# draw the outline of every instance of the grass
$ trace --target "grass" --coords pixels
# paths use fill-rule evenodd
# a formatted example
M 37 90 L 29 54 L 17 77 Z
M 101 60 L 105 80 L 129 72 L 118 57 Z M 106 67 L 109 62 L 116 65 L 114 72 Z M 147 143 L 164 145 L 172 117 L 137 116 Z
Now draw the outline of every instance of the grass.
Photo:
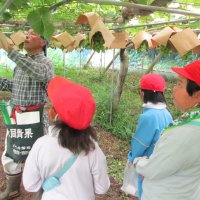
M 81 84 L 89 88 L 93 93 L 96 100 L 97 105 L 97 109 L 93 123 L 102 128 L 110 132 L 119 138 L 124 140 L 122 142 L 109 145 L 115 146 L 120 145 L 120 150 L 116 150 L 117 154 L 113 156 L 113 152 L 107 156 L 108 165 L 109 169 L 109 174 L 114 178 L 120 183 L 122 183 L 124 170 L 126 159 L 126 155 L 128 151 L 129 147 L 129 142 L 135 129 L 137 125 L 138 117 L 142 110 L 142 103 L 139 96 L 138 92 L 139 86 L 139 82 L 141 74 L 134 72 L 127 75 L 123 91 L 121 98 L 120 105 L 118 110 L 112 119 L 112 123 L 110 123 L 111 89 L 112 91 L 112 77 L 110 72 L 104 75 L 103 76 L 99 70 L 89 68 L 85 70 L 82 70 L 74 68 L 69 68 L 64 69 L 58 66 L 55 70 L 55 74 L 58 75 L 65 76 L 69 79 L 76 82 Z M 168 103 L 168 107 L 175 119 L 180 113 L 174 106 L 172 102 L 172 89 L 176 81 L 172 79 L 167 79 L 167 86 L 165 92 L 165 96 Z M 0 71 L 1 77 L 6 77 L 11 80 L 13 71 L 8 68 L 0 67 Z M 114 81 L 115 83 L 117 76 L 117 72 L 115 72 Z
M 111 111 L 111 94 L 113 89 L 112 86 L 112 75 L 108 70 L 108 73 L 104 75 L 97 69 L 91 68 L 85 69 L 87 70 L 67 67 L 65 70 L 60 67 L 55 67 L 55 75 L 65 76 L 69 79 L 73 81 L 83 85 L 89 88 L 93 93 L 96 100 L 97 106 L 97 110 L 93 122 L 100 127 L 105 129 L 111 132 L 118 137 L 124 139 L 130 139 L 136 127 L 137 123 L 138 116 L 142 110 L 142 103 L 138 94 L 139 82 L 141 74 L 134 72 L 130 73 L 127 75 L 122 94 L 118 111 L 112 117 L 112 119 L 110 115 Z M 179 115 L 179 111 L 173 106 L 172 99 L 172 88 L 174 84 L 174 80 L 170 78 L 167 82 L 167 86 L 165 94 L 166 99 L 168 103 L 168 107 L 173 116 L 175 117 Z M 0 67 L 1 77 L 6 77 L 11 80 L 12 74 L 12 70 L 4 67 Z M 114 76 L 114 83 L 115 83 L 119 72 L 115 71 Z

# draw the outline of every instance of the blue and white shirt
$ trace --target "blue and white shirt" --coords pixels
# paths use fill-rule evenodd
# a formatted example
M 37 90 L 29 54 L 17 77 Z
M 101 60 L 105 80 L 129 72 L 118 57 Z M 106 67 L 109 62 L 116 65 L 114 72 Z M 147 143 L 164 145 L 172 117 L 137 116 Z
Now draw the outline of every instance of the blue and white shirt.
M 162 131 L 166 128 L 171 124 L 173 120 L 171 115 L 167 109 L 166 108 L 166 104 L 163 103 L 153 104 L 149 102 L 148 103 L 143 105 L 144 109 L 143 113 L 139 116 L 139 118 L 137 128 L 134 134 L 133 135 L 131 142 L 131 150 L 128 155 L 128 160 L 132 161 L 137 157 L 147 156 L 148 157 L 152 154 L 155 144 L 159 138 Z

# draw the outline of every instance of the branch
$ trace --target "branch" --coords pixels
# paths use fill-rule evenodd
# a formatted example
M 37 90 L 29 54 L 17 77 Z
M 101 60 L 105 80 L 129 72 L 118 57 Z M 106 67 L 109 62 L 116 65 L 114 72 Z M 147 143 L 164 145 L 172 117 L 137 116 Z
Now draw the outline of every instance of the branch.
M 50 10 L 54 11 L 59 7 L 65 4 L 68 4 L 72 2 L 72 0 L 62 0 L 64 1 L 58 2 L 58 3 L 54 5 L 49 8 Z
M 170 24 L 184 22 L 182 23 L 192 21 L 196 21 L 200 20 L 199 16 L 198 18 L 184 19 L 180 20 L 176 20 L 161 22 L 154 23 L 142 24 L 133 25 L 121 27 L 114 27 L 111 29 L 109 30 L 117 30 L 129 28 L 138 27 L 145 27 L 159 25 L 166 24 Z
M 0 17 L 4 12 L 10 5 L 13 1 L 14 0 L 7 0 L 3 6 L 0 11 Z
M 155 65 L 160 59 L 163 55 L 163 54 L 161 51 L 155 58 L 151 64 L 146 71 L 145 74 L 147 74 L 153 71 L 153 68 Z
M 200 16 L 200 13 L 187 11 L 183 10 L 174 9 L 170 9 L 156 6 L 153 6 L 138 4 L 133 3 L 119 2 L 107 0 L 83 0 L 80 2 L 85 3 L 92 3 L 102 5 L 108 5 L 121 6 L 131 8 L 137 8 L 143 10 L 157 11 L 169 13 L 174 13 L 186 15 L 196 16 Z

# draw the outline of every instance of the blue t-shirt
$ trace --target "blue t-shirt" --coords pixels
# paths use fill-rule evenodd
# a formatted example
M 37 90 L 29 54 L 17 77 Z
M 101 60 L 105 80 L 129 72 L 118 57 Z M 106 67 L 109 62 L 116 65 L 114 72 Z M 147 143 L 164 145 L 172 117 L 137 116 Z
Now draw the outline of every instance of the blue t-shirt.
M 148 157 L 152 154 L 155 144 L 159 138 L 160 137 L 160 133 L 171 124 L 173 120 L 171 115 L 167 109 L 165 108 L 160 109 L 154 108 L 144 108 L 144 111 L 139 117 L 137 128 L 134 134 L 133 135 L 131 142 L 131 150 L 128 155 L 128 160 L 132 161 L 137 157 L 147 156 Z

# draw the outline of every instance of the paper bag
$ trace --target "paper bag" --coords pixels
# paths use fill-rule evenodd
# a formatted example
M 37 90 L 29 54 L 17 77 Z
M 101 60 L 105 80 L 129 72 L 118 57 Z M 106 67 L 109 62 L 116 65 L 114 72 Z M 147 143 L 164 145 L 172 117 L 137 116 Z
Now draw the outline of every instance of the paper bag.
M 75 48 L 75 44 L 74 46 L 75 42 L 74 40 L 74 42 L 67 46 L 66 49 L 69 53 L 70 52 L 74 50 Z
M 105 48 L 110 48 L 110 47 L 112 43 L 115 38 L 111 31 L 107 29 L 107 28 L 104 23 L 100 20 L 97 20 L 89 34 L 89 38 L 90 44 L 92 43 L 92 39 L 93 35 L 97 32 L 101 32 L 102 35 L 105 42 L 104 45 Z
M 5 35 L 4 34 L 0 32 L 0 48 L 4 49 L 6 52 L 8 49 L 8 44 L 9 46 L 8 40 L 7 40 Z
M 66 48 L 67 47 L 75 41 L 75 40 L 68 32 L 64 32 L 57 35 L 53 36 L 52 35 L 52 40 L 55 40 L 59 42 Z
M 184 30 L 178 33 L 177 33 L 170 38 L 170 40 L 173 45 L 176 49 L 180 55 L 184 55 L 185 54 L 196 47 L 200 45 L 200 41 L 197 37 L 197 36 L 193 31 L 192 29 L 188 28 Z
M 140 32 L 136 34 L 136 35 L 132 41 L 133 41 L 134 47 L 135 49 L 139 48 L 141 44 L 145 41 L 148 43 L 148 47 L 151 48 L 153 48 L 153 45 L 151 39 L 152 38 L 151 34 L 148 33 L 144 31 L 140 31 Z
M 113 33 L 113 34 L 115 38 L 112 43 L 110 47 L 111 48 L 119 49 L 124 48 L 126 47 L 127 41 L 129 37 L 129 33 L 127 32 L 117 32 Z
M 10 36 L 10 37 L 14 43 L 14 44 L 18 46 L 18 45 L 22 44 L 25 40 L 26 36 L 22 31 L 19 31 L 11 35 Z
M 85 13 L 79 16 L 77 20 L 76 19 L 76 24 L 89 24 L 91 29 L 92 29 L 97 20 L 101 19 L 101 18 L 97 13 L 93 12 L 89 12 Z
M 198 55 L 200 51 L 200 45 L 196 47 L 192 50 L 195 55 Z
M 174 32 L 175 34 L 175 32 L 172 28 L 168 27 L 165 28 L 156 34 L 156 35 L 152 37 L 152 40 L 151 38 L 154 47 L 161 45 L 166 46 L 169 39 Z
M 79 47 L 82 42 L 86 39 L 86 35 L 84 34 L 78 33 L 75 37 L 75 43 L 74 44 L 75 48 Z

